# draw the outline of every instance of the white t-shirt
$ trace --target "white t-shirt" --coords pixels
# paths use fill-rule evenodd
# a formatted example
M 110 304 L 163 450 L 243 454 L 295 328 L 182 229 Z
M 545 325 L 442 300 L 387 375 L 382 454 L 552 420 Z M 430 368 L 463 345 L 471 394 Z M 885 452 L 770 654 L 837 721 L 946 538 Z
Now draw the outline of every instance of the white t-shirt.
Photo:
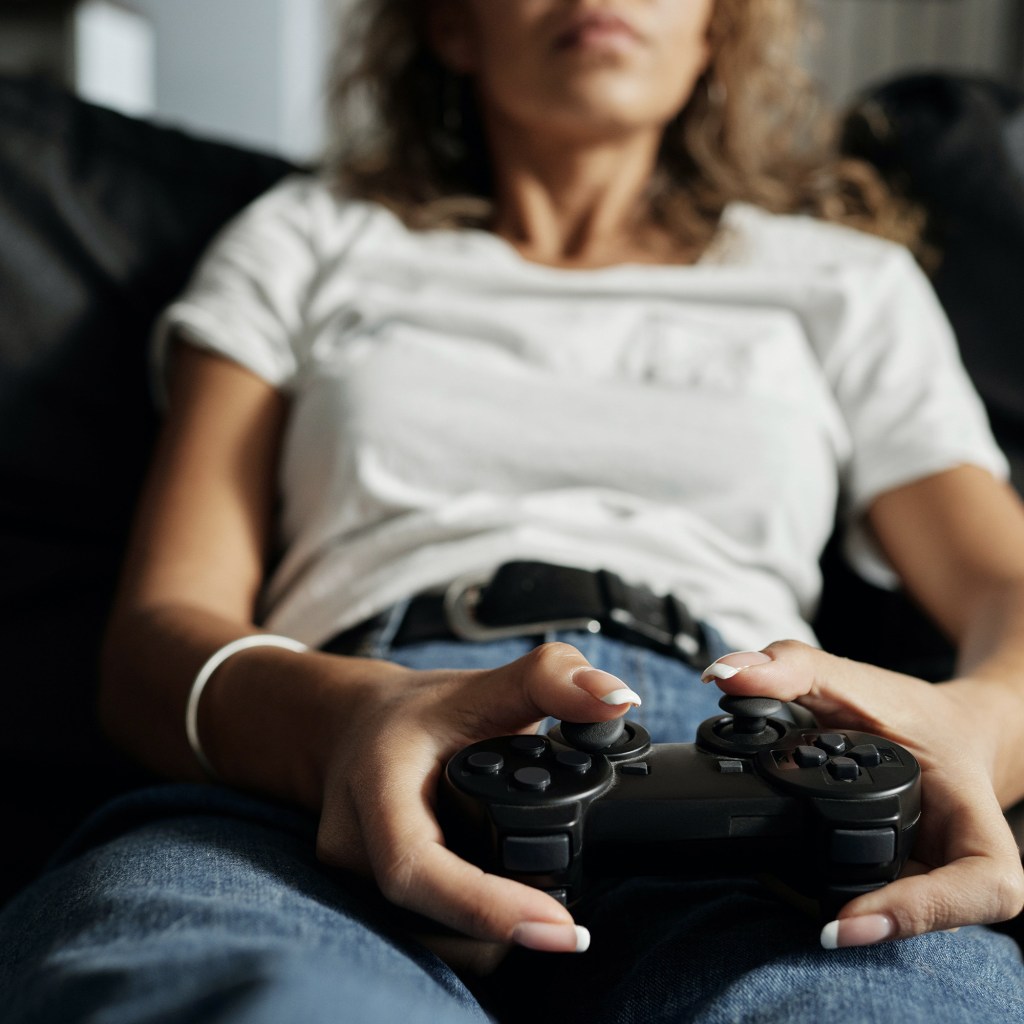
M 315 644 L 410 595 L 518 558 L 615 571 L 628 581 L 675 593 L 738 647 L 758 647 L 783 636 L 815 641 L 808 624 L 820 590 L 819 554 L 833 527 L 838 497 L 853 517 L 889 488 L 966 462 L 1006 472 L 938 301 L 907 251 L 889 242 L 805 217 L 772 215 L 748 205 L 731 205 L 709 252 L 697 265 L 569 270 L 532 264 L 497 236 L 476 230 L 413 232 L 378 204 L 336 198 L 317 178 L 295 175 L 256 201 L 219 235 L 184 295 L 165 313 L 156 341 L 158 374 L 171 325 L 201 346 L 236 361 L 291 396 L 291 411 L 281 462 L 280 558 L 267 585 L 261 615 L 265 626 Z M 852 554 L 861 570 L 883 579 L 886 569 L 864 542 Z

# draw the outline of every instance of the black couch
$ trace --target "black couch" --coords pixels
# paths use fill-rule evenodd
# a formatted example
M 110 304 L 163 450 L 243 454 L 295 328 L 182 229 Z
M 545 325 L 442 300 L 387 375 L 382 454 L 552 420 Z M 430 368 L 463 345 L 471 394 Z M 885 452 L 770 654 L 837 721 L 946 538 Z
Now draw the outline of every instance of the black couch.
M 294 168 L 282 160 L 195 138 L 86 105 L 39 81 L 0 80 L 0 640 L 3 705 L 0 763 L 6 797 L 0 871 L 0 901 L 25 881 L 88 809 L 145 777 L 109 747 L 97 728 L 93 709 L 99 643 L 134 502 L 157 425 L 146 376 L 146 344 L 155 314 L 180 290 L 200 251 L 225 219 Z M 924 76 L 883 86 L 847 124 L 847 148 L 873 160 L 895 183 L 917 195 L 932 211 L 931 231 L 947 250 L 935 284 L 961 335 L 965 355 L 1021 484 L 1024 474 L 1024 339 L 1017 307 L 1024 278 L 1024 169 L 1010 161 L 1007 131 L 1024 132 L 1024 95 L 1010 89 L 962 78 Z M 877 593 L 844 570 L 834 551 L 827 556 L 827 586 L 818 627 L 827 646 L 843 653 L 940 677 L 949 665 L 949 650 L 901 596 Z

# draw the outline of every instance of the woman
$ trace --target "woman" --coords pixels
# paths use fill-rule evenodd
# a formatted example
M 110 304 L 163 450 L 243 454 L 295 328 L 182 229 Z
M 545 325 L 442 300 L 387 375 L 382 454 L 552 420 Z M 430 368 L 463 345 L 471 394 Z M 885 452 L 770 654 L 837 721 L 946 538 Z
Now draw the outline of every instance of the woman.
M 294 178 L 259 201 L 220 239 L 165 324 L 158 358 L 168 412 L 107 642 L 102 710 L 109 732 L 142 761 L 173 779 L 224 785 L 161 790 L 115 806 L 82 834 L 79 856 L 40 883 L 65 910 L 57 939 L 48 929 L 20 952 L 22 1014 L 61 1021 L 105 1007 L 105 1020 L 182 1019 L 482 1019 L 485 1011 L 453 972 L 411 938 L 429 920 L 477 940 L 478 958 L 515 947 L 477 994 L 499 1018 L 723 1020 L 842 1013 L 845 1020 L 1020 1019 L 1020 956 L 981 924 L 1017 914 L 1024 891 L 1018 854 L 999 809 L 1024 796 L 1020 675 L 1024 669 L 1024 520 L 934 299 L 903 248 L 789 211 L 806 209 L 879 226 L 886 213 L 861 170 L 792 156 L 803 122 L 781 48 L 797 23 L 789 0 L 515 0 L 379 0 L 370 4 L 362 64 L 340 83 L 335 100 L 369 96 L 386 118 L 335 163 L 333 181 Z M 606 886 L 571 911 L 541 891 L 481 872 L 446 850 L 432 808 L 441 763 L 472 740 L 536 728 L 546 716 L 593 722 L 635 711 L 657 739 L 689 740 L 719 693 L 697 681 L 703 675 L 729 692 L 797 700 L 823 723 L 881 733 L 912 748 L 925 769 L 922 833 L 907 877 L 849 902 L 816 942 L 808 920 L 752 881 L 643 880 Z M 832 526 L 840 479 L 861 566 L 897 575 L 961 647 L 961 674 L 938 687 L 817 651 L 805 620 L 816 598 L 818 554 Z M 525 561 L 511 570 L 556 587 L 599 570 L 682 601 L 696 621 L 680 651 L 519 614 L 508 639 L 453 637 L 440 594 L 463 601 L 504 563 Z M 499 580 L 484 588 L 475 615 L 510 596 Z

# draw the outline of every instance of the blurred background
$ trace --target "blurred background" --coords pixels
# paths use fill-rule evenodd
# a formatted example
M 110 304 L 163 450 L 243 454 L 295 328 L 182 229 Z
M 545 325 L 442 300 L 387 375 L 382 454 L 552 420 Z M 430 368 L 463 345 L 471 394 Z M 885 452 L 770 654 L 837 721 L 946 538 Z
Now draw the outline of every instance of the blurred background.
M 322 85 L 338 19 L 352 0 L 0 0 L 0 73 L 39 73 L 61 80 L 92 101 L 206 135 L 270 151 L 300 161 L 317 156 L 322 140 Z M 939 69 L 978 73 L 1024 85 L 1024 0 L 807 0 L 818 26 L 808 48 L 808 65 L 834 100 L 843 102 L 865 86 L 901 72 Z

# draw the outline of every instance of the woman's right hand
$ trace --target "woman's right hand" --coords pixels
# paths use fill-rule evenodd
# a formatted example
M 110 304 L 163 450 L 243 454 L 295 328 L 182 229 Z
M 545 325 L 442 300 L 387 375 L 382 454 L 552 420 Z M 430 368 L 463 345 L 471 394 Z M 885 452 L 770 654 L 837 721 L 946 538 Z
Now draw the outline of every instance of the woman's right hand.
M 318 857 L 326 864 L 372 875 L 388 900 L 476 938 L 555 952 L 583 951 L 590 940 L 586 930 L 575 926 L 569 912 L 551 896 L 529 886 L 482 871 L 448 850 L 433 810 L 440 776 L 447 759 L 469 743 L 502 735 L 533 732 L 547 715 L 575 721 L 605 721 L 619 716 L 640 699 L 620 679 L 592 667 L 573 646 L 551 642 L 538 647 L 513 663 L 491 670 L 416 671 L 393 666 L 395 672 L 372 672 L 373 681 L 364 687 L 339 689 L 336 720 L 323 766 L 322 808 L 317 847 Z M 350 658 L 345 674 L 351 679 Z
M 625 685 L 593 670 L 576 650 L 550 644 L 509 665 L 490 671 L 411 671 L 383 662 L 261 648 L 237 655 L 217 669 L 198 709 L 204 752 L 223 782 L 320 811 L 319 853 L 324 863 L 370 873 L 393 901 L 476 937 L 552 949 L 575 949 L 581 940 L 566 909 L 540 891 L 483 873 L 447 851 L 432 809 L 442 763 L 469 742 L 532 729 L 547 715 L 589 722 L 622 715 L 624 703 L 609 705 L 598 698 Z M 169 408 L 142 499 L 104 652 L 101 715 L 109 735 L 139 761 L 169 778 L 198 779 L 201 774 L 182 727 L 189 683 L 211 653 L 251 629 L 274 540 L 279 451 L 288 410 L 286 396 L 235 363 L 200 350 L 185 340 L 173 347 Z

